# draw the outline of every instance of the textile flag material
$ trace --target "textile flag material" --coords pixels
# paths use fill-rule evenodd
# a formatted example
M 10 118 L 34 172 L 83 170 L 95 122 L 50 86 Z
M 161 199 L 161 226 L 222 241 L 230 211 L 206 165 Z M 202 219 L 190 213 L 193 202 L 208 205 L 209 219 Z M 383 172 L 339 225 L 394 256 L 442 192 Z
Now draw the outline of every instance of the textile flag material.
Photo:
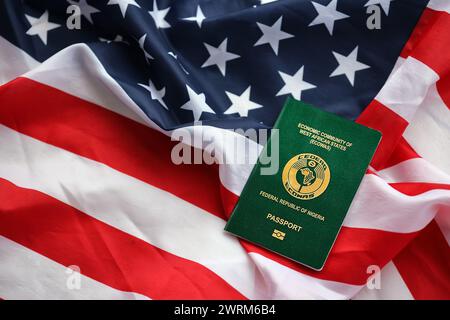
M 251 299 L 450 299 L 450 109 L 450 1 L 446 0 L 276 0 L 268 1 L 246 0 L 110 0 L 26 1 L 2 0 L 0 10 L 0 299 Z M 289 95 L 382 132 L 382 141 L 349 211 L 323 271 L 317 272 L 224 233 L 223 228 L 245 184 L 261 145 L 232 129 L 270 129 Z M 196 151 L 211 148 L 226 159 L 245 158 L 245 163 L 205 164 L 175 164 L 172 158 L 174 130 L 181 128 L 193 137 L 186 142 Z M 370 289 L 366 281 L 381 267 L 381 286 Z M 250 148 L 236 149 L 229 142 L 242 139 Z

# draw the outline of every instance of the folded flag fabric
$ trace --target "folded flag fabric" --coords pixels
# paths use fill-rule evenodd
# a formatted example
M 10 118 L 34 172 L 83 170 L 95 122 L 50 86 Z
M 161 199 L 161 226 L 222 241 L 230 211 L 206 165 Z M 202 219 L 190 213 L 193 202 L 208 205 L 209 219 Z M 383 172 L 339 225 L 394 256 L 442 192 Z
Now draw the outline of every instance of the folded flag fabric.
M 111 0 L 23 1 L 5 0 L 0 3 L 0 272 L 0 298 L 5 299 L 428 299 L 450 299 L 450 61 L 450 1 L 444 0 L 214 0 Z M 290 96 L 383 132 L 382 141 L 351 207 L 325 268 L 319 273 L 225 233 L 223 229 L 261 148 L 258 138 L 249 139 L 238 130 L 270 129 L 286 100 Z M 228 159 L 245 158 L 244 162 L 176 164 L 170 156 L 177 143 L 173 133 L 181 128 L 193 138 L 185 142 L 194 152 L 215 150 L 209 156 Z M 243 141 L 247 148 L 230 147 L 230 140 Z M 373 289 L 367 282 L 378 276 L 381 284 Z

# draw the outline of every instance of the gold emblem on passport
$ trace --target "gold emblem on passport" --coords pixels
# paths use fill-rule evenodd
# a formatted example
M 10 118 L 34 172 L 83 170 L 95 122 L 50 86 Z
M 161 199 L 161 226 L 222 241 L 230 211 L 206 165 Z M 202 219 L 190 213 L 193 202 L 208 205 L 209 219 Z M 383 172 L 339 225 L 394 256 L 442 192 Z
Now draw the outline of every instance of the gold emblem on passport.
M 276 229 L 274 229 L 272 234 L 272 238 L 273 237 L 279 240 L 284 240 L 286 234 L 283 232 Z
M 328 164 L 319 156 L 309 153 L 302 153 L 291 158 L 284 167 L 282 174 L 282 180 L 284 187 L 289 194 L 294 197 L 303 200 L 309 200 L 320 196 L 327 188 L 329 184 L 331 175 Z

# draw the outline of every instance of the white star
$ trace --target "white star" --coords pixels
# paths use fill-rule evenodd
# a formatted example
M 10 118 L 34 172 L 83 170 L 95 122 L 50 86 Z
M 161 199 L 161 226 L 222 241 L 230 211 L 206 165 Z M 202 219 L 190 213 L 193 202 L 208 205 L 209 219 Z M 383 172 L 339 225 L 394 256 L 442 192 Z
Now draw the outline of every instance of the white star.
M 87 2 L 87 0 L 80 0 L 77 2 L 73 0 L 68 0 L 68 1 L 71 5 L 75 5 L 79 7 L 82 15 L 93 25 L 92 14 L 100 12 L 101 11 L 94 7 L 89 5 Z
M 135 0 L 108 0 L 110 1 L 106 4 L 109 5 L 119 5 L 123 17 L 125 17 L 126 13 L 127 10 L 129 5 L 133 5 L 138 7 L 139 8 L 140 8 L 139 4 L 137 4 Z
M 168 13 L 170 9 L 170 6 L 165 9 L 160 10 L 158 9 L 156 0 L 154 0 L 153 3 L 153 10 L 148 12 L 152 17 L 157 28 L 170 28 L 171 26 L 165 19 L 165 18 Z
M 349 16 L 340 12 L 336 10 L 337 4 L 337 0 L 331 0 L 327 6 L 322 5 L 318 3 L 312 2 L 318 14 L 318 15 L 308 26 L 312 26 L 320 24 L 324 24 L 328 30 L 331 36 L 333 34 L 333 30 L 335 21 L 343 19 L 350 17 Z
M 263 34 L 259 40 L 253 46 L 258 46 L 264 44 L 269 44 L 277 56 L 278 53 L 279 43 L 282 40 L 294 37 L 293 35 L 285 32 L 281 30 L 282 19 L 282 15 L 272 26 L 268 26 L 261 23 L 257 22 L 258 27 L 259 27 Z
M 214 65 L 218 67 L 224 77 L 226 73 L 226 62 L 235 59 L 239 58 L 240 56 L 227 51 L 227 37 L 222 42 L 217 48 L 205 43 L 204 44 L 210 56 L 207 60 L 203 63 L 202 68 Z
M 342 55 L 333 51 L 333 54 L 340 65 L 331 73 L 330 77 L 341 75 L 345 75 L 353 87 L 354 83 L 355 75 L 356 71 L 363 70 L 371 67 L 358 61 L 357 62 L 358 46 L 356 46 L 351 53 L 347 56 Z
M 149 85 L 141 84 L 137 84 L 149 91 L 151 95 L 151 99 L 156 100 L 166 109 L 168 110 L 168 108 L 163 100 L 163 96 L 164 98 L 166 91 L 164 86 L 161 90 L 157 90 L 155 86 L 151 80 L 149 80 Z
M 281 90 L 276 94 L 278 96 L 287 94 L 291 94 L 296 100 L 301 100 L 302 91 L 312 89 L 317 87 L 310 83 L 303 81 L 304 69 L 304 65 L 292 76 L 287 74 L 279 71 L 279 73 L 283 80 L 285 84 Z
M 141 49 L 144 53 L 146 61 L 149 62 L 149 60 L 154 59 L 145 49 L 145 42 L 147 34 L 144 34 L 138 41 L 139 45 Z
M 186 86 L 189 97 L 189 101 L 188 101 L 180 108 L 185 110 L 189 110 L 193 112 L 193 116 L 195 121 L 199 121 L 200 118 L 203 112 L 214 113 L 215 113 L 209 106 L 206 102 L 206 98 L 204 93 L 198 94 L 192 89 L 187 85 Z
M 49 22 L 49 15 L 48 11 L 46 11 L 38 18 L 37 18 L 27 15 L 25 15 L 26 19 L 27 19 L 31 26 L 26 32 L 26 34 L 32 36 L 34 35 L 38 35 L 45 45 L 47 44 L 47 39 L 48 33 L 49 31 L 60 27 L 61 25 L 54 23 Z
M 197 6 L 196 16 L 185 18 L 182 20 L 191 21 L 196 21 L 199 27 L 200 28 L 201 28 L 203 20 L 205 20 L 206 17 L 204 15 L 200 7 L 201 6 Z
M 229 114 L 238 113 L 242 117 L 247 117 L 249 110 L 253 110 L 255 109 L 262 108 L 263 106 L 254 102 L 250 101 L 251 85 L 239 96 L 234 94 L 226 91 L 227 97 L 231 100 L 232 104 L 223 114 Z
M 389 15 L 390 4 L 392 0 L 369 0 L 365 5 L 365 7 L 372 5 L 376 5 L 379 4 L 382 8 L 386 15 Z
M 260 0 L 260 3 L 261 5 L 277 1 L 278 0 Z

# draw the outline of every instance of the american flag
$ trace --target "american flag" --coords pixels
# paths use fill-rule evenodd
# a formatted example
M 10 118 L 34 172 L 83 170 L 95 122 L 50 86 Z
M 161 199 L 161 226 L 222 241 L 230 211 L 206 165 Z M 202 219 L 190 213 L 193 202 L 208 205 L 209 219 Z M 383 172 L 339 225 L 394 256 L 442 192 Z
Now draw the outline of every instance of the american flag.
M 450 299 L 450 0 L 291 0 L 1 0 L 0 5 L 0 299 Z M 316 272 L 223 232 L 223 228 L 252 168 L 252 164 L 176 164 L 171 160 L 172 132 L 181 127 L 199 139 L 190 141 L 192 148 L 201 149 L 213 143 L 214 149 L 228 157 L 252 151 L 231 149 L 222 136 L 245 140 L 256 151 L 262 146 L 230 129 L 271 129 L 288 95 L 383 132 L 382 141 L 357 194 L 323 271 Z M 373 290 L 366 283 L 377 276 L 381 285 Z M 372 18 L 379 17 L 379 28 L 369 26 Z M 69 279 L 78 274 L 79 286 L 72 286 Z

